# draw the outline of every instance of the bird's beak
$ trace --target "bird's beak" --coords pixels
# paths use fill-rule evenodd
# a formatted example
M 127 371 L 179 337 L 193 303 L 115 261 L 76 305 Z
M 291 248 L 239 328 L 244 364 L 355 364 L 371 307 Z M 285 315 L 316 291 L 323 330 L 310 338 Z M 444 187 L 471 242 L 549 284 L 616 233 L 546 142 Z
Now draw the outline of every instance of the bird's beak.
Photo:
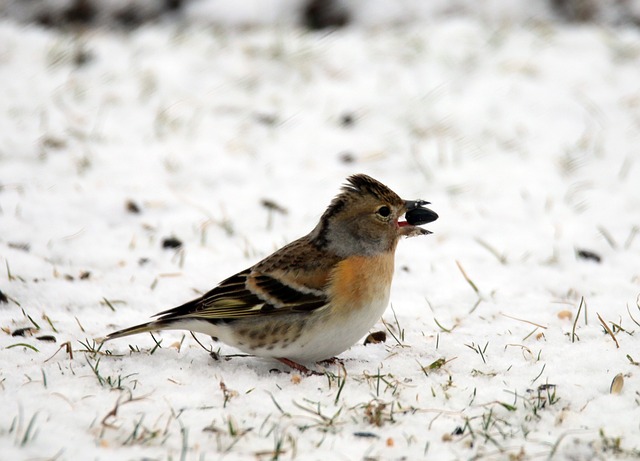
M 417 200 L 408 200 L 404 201 L 406 211 L 407 210 L 408 211 L 430 204 L 430 202 L 423 200 L 419 199 Z
M 424 235 L 431 234 L 432 232 L 416 226 L 418 226 L 432 222 L 438 219 L 438 214 L 423 206 L 431 203 L 423 200 L 408 200 L 404 202 L 405 208 L 405 217 L 406 221 L 398 221 L 401 235 L 409 236 Z

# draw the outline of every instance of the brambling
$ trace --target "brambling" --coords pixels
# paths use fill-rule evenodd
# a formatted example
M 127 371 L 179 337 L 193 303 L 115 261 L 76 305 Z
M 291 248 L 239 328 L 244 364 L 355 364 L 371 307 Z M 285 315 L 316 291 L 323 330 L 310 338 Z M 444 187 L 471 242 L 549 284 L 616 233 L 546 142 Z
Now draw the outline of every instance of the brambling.
M 254 356 L 273 358 L 299 371 L 310 372 L 303 364 L 330 359 L 346 350 L 367 333 L 383 313 L 388 305 L 393 274 L 395 249 L 400 238 L 432 233 L 417 226 L 437 219 L 438 215 L 424 206 L 428 201 L 405 201 L 383 184 L 364 174 L 349 176 L 340 194 L 334 198 L 316 226 L 309 234 L 285 246 L 251 267 L 228 278 L 199 298 L 158 314 L 156 320 L 111 333 L 104 341 L 139 333 L 170 329 L 182 329 L 207 334 Z M 407 221 L 399 220 L 405 213 Z

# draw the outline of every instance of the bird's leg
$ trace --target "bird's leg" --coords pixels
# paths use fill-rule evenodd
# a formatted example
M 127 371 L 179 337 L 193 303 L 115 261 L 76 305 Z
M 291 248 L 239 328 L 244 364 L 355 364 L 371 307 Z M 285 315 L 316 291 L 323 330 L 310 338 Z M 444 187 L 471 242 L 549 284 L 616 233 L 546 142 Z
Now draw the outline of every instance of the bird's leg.
M 286 365 L 295 370 L 307 375 L 324 375 L 322 373 L 309 369 L 303 365 L 286 358 L 277 358 L 278 361 Z

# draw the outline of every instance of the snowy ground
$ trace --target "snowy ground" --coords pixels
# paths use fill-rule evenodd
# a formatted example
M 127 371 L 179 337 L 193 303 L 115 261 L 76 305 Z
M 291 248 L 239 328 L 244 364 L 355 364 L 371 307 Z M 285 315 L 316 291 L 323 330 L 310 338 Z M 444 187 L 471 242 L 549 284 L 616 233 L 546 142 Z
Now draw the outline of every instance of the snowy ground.
M 472 18 L 384 28 L 351 27 L 329 34 L 273 26 L 245 29 L 151 25 L 132 32 L 90 30 L 76 34 L 1 22 L 0 34 L 0 290 L 7 298 L 0 306 L 0 452 L 3 459 L 307 460 L 490 459 L 619 459 L 640 455 L 640 235 L 640 64 L 640 35 L 637 30 L 551 24 L 505 25 Z M 375 329 L 388 331 L 386 343 L 355 346 L 342 355 L 344 366 L 326 365 L 326 376 L 300 377 L 267 360 L 228 356 L 237 352 L 200 335 L 201 344 L 222 355 L 216 360 L 189 335 L 174 332 L 158 335 L 159 348 L 149 334 L 115 341 L 96 351 L 92 339 L 189 299 L 311 229 L 347 175 L 368 172 L 404 197 L 429 199 L 441 218 L 427 227 L 436 234 L 400 242 L 391 308 Z M 168 236 L 182 240 L 182 250 L 162 248 Z M 263 200 L 271 200 L 288 212 L 268 211 Z M 623 375 L 624 387 L 609 389 L 617 374 Z M 578 256 L 585 249 L 602 261 Z

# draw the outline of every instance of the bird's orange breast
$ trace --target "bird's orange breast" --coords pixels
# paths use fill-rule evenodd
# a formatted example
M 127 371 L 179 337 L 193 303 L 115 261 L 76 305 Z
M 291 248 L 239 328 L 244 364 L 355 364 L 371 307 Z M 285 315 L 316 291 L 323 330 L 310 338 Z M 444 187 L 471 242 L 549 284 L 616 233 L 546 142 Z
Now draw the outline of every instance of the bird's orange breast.
M 329 291 L 337 308 L 351 309 L 362 309 L 388 298 L 394 270 L 394 252 L 390 251 L 377 256 L 352 256 L 338 263 L 332 273 Z

